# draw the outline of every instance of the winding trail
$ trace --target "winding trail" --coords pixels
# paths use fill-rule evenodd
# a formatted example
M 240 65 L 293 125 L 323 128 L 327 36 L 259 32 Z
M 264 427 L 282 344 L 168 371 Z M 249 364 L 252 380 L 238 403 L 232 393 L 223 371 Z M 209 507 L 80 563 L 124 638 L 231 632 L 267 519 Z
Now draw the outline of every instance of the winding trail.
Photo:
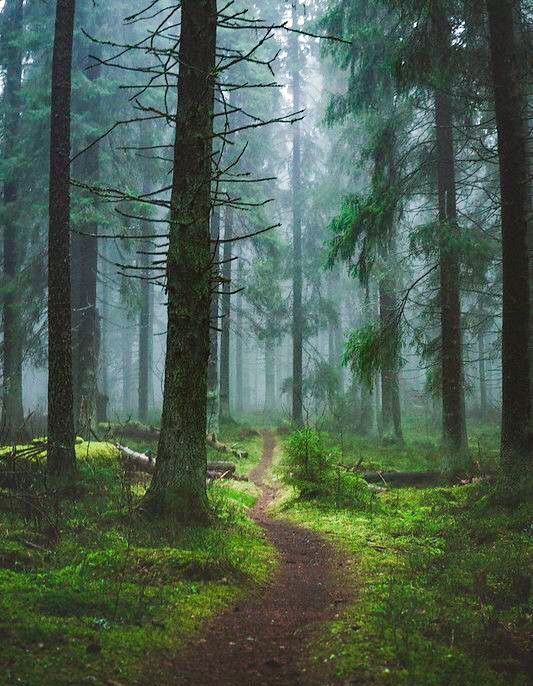
M 213 619 L 200 638 L 192 643 L 176 661 L 176 683 L 180 686 L 329 686 L 339 682 L 327 676 L 326 665 L 309 667 L 305 659 L 308 655 L 308 642 L 323 621 L 333 618 L 348 598 L 338 579 L 338 568 L 344 564 L 338 552 L 326 541 L 311 531 L 283 520 L 269 518 L 266 510 L 276 495 L 276 491 L 263 481 L 272 463 L 275 439 L 271 432 L 265 432 L 264 437 L 262 460 L 249 476 L 260 488 L 262 493 L 252 512 L 253 519 L 264 529 L 267 537 L 279 552 L 279 565 L 272 581 Z

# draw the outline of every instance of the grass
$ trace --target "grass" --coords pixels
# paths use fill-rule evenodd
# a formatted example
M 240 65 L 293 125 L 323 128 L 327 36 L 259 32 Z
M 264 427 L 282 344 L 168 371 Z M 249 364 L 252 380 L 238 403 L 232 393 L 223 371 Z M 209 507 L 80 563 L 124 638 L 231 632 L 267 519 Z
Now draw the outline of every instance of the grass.
M 255 493 L 249 484 L 232 481 L 213 485 L 209 493 L 215 515 L 210 526 L 171 527 L 167 524 L 149 525 L 135 514 L 135 507 L 146 488 L 144 478 L 131 482 L 122 477 L 115 448 L 109 443 L 78 443 L 76 449 L 81 469 L 81 497 L 63 500 L 54 513 L 54 536 L 32 508 L 13 508 L 9 498 L 0 498 L 0 597 L 0 685 L 59 686 L 85 683 L 125 685 L 144 683 L 148 673 L 156 683 L 171 678 L 174 656 L 181 645 L 202 626 L 203 622 L 255 584 L 266 581 L 276 556 L 257 526 L 246 516 L 246 509 L 255 502 Z M 257 447 L 240 469 L 247 470 L 258 460 Z M 49 508 L 58 504 L 43 500 L 38 507 Z
M 405 443 L 396 443 L 389 439 L 381 441 L 373 437 L 366 437 L 348 432 L 335 434 L 324 431 L 322 436 L 326 446 L 340 451 L 343 461 L 347 464 L 359 464 L 368 471 L 437 471 L 443 466 L 440 448 L 440 431 L 435 427 L 427 426 L 417 418 L 407 417 L 404 421 Z M 483 469 L 493 469 L 497 463 L 499 452 L 499 428 L 492 425 L 472 424 L 469 428 L 469 449 L 475 463 Z
M 525 686 L 528 682 L 527 654 L 531 649 L 531 601 L 530 590 L 532 505 L 501 506 L 490 484 L 480 482 L 468 485 L 419 489 L 404 488 L 375 493 L 364 507 L 339 508 L 326 498 L 304 500 L 288 492 L 278 505 L 279 513 L 328 537 L 344 550 L 348 562 L 338 583 L 356 590 L 349 607 L 327 626 L 313 648 L 314 660 L 332 662 L 337 674 L 355 684 L 409 686 Z M 346 460 L 362 461 L 366 467 L 425 468 L 434 462 L 433 452 L 412 450 L 413 440 L 408 434 L 407 447 L 389 446 L 379 448 L 372 442 L 353 438 L 344 444 Z M 328 436 L 329 446 L 336 442 Z

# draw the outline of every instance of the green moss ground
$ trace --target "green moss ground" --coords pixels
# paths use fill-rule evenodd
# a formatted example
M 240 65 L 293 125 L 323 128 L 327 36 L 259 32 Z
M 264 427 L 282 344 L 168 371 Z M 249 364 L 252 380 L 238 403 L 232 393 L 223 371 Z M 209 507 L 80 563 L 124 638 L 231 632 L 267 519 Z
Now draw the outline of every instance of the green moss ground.
M 148 673 L 155 683 L 163 683 L 172 670 L 172 659 L 180 645 L 209 618 L 252 585 L 266 581 L 275 563 L 275 554 L 245 512 L 255 501 L 254 486 L 234 481 L 214 485 L 209 492 L 215 515 L 211 526 L 174 528 L 149 524 L 134 513 L 145 486 L 143 480 L 133 484 L 122 478 L 114 446 L 101 443 L 79 443 L 76 448 L 81 468 L 82 498 L 65 501 L 53 516 L 59 540 L 51 540 L 49 530 L 33 509 L 14 514 L 11 500 L 0 499 L 0 685 L 48 686 L 82 684 L 136 684 Z M 255 449 L 240 471 L 248 469 L 259 459 L 259 443 L 255 438 Z M 53 503 L 43 501 L 42 506 L 53 509 Z
M 499 505 L 492 487 L 484 482 L 467 485 L 418 489 L 400 488 L 373 494 L 365 508 L 339 509 L 325 499 L 304 501 L 287 491 L 277 505 L 278 513 L 327 536 L 345 551 L 349 563 L 340 570 L 340 582 L 356 592 L 348 608 L 324 629 L 320 640 L 313 648 L 314 660 L 332 662 L 337 673 L 351 684 L 409 686 L 525 686 L 528 682 L 527 670 L 528 636 L 532 636 L 530 591 L 532 506 L 528 504 L 509 506 Z M 363 467 L 418 469 L 438 466 L 438 451 L 432 446 L 416 448 L 416 437 L 409 436 L 405 447 L 378 447 L 370 440 L 351 437 L 344 445 L 345 462 L 357 462 L 363 457 Z M 328 436 L 329 445 L 339 447 L 338 441 Z M 489 451 L 496 448 L 488 439 Z

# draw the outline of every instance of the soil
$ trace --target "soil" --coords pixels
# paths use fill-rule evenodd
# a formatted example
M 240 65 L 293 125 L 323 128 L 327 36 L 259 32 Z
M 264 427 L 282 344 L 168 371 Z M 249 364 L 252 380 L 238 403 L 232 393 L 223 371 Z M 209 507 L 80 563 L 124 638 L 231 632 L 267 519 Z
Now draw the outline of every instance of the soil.
M 272 581 L 212 620 L 201 637 L 188 646 L 175 662 L 178 686 L 271 686 L 326 686 L 342 683 L 328 674 L 328 663 L 309 663 L 309 643 L 323 622 L 334 617 L 348 600 L 346 590 L 341 587 L 338 572 L 345 562 L 331 545 L 313 532 L 283 520 L 270 518 L 266 510 L 277 494 L 275 490 L 263 481 L 272 462 L 275 440 L 272 433 L 265 433 L 262 460 L 249 476 L 260 487 L 262 494 L 252 512 L 253 518 L 264 530 L 267 537 L 279 552 L 279 565 Z

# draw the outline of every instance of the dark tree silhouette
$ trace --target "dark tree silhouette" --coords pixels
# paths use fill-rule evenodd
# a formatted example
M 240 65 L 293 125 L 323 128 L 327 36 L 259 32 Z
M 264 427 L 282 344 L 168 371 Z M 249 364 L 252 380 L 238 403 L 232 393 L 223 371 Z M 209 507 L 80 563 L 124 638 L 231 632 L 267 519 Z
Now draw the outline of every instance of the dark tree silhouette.
M 522 93 L 520 67 L 521 63 L 515 17 L 517 6 L 516 0 L 487 0 L 492 71 L 498 138 L 500 174 L 503 258 L 502 397 L 502 439 L 501 444 L 502 462 L 510 468 L 517 467 L 532 453 L 528 438 L 528 426 L 530 415 L 529 368 L 528 345 L 530 303 L 529 299 L 528 226 L 528 188 L 527 141 L 525 136 L 524 119 L 525 101 Z
M 48 261 L 48 424 L 48 472 L 54 476 L 66 476 L 75 469 L 71 333 L 70 232 L 70 133 L 71 79 L 75 0 L 57 0 L 52 68 L 51 104 L 50 165 Z

